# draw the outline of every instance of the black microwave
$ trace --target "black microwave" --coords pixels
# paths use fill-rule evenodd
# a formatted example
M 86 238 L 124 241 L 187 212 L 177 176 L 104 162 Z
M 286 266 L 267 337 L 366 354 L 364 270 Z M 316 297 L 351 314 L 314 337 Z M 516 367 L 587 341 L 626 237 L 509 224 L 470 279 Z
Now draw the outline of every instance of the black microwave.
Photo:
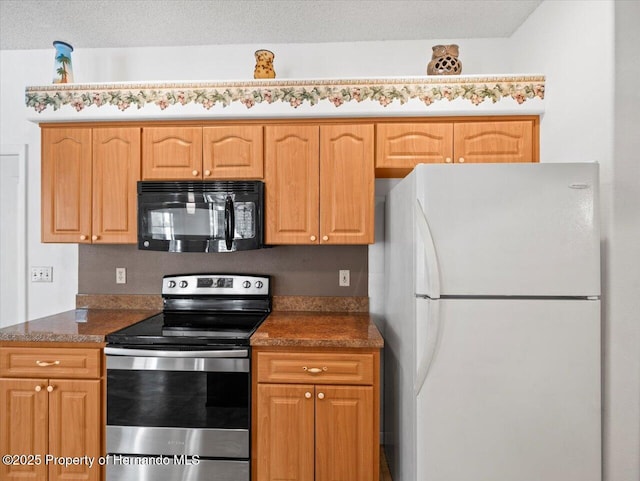
M 138 248 L 142 250 L 176 252 L 229 252 L 263 248 L 263 215 L 264 183 L 259 181 L 225 181 L 173 182 L 139 181 L 138 186 Z

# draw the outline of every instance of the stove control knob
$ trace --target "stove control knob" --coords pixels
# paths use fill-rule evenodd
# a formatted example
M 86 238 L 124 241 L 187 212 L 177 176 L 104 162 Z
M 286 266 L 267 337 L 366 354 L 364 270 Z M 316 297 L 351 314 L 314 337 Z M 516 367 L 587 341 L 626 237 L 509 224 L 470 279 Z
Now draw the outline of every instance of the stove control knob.
M 263 286 L 263 282 L 261 281 L 257 281 L 255 285 L 256 288 L 261 289 Z
M 183 280 L 184 281 L 180 281 L 179 286 L 179 287 L 184 288 L 186 288 L 188 286 L 188 282 Z
M 172 280 L 168 282 L 168 287 L 170 288 L 174 288 L 176 286 L 176 282 Z
M 247 280 L 245 280 L 242 285 L 245 288 L 249 288 L 251 286 L 251 282 Z

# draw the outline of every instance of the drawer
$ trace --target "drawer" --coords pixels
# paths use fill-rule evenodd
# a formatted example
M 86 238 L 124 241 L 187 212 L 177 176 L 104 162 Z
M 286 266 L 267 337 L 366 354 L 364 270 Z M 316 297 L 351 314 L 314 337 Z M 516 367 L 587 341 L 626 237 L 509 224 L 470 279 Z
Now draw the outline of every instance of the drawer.
M 0 348 L 0 376 L 7 377 L 74 378 L 99 378 L 101 374 L 101 360 L 102 356 L 101 349 L 81 348 Z
M 347 354 L 299 353 L 257 352 L 257 376 L 258 382 L 276 383 L 299 383 L 330 384 L 353 384 L 372 385 L 374 377 L 374 354 Z

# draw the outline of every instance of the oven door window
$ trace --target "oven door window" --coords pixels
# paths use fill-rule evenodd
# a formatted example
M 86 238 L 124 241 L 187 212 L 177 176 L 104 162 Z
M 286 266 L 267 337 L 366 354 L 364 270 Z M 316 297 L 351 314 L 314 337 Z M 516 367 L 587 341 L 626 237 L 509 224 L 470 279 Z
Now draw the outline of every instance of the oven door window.
M 245 372 L 193 372 L 138 370 L 109 370 L 107 380 L 107 425 L 130 426 L 236 429 L 249 429 L 249 393 L 250 385 L 249 374 Z

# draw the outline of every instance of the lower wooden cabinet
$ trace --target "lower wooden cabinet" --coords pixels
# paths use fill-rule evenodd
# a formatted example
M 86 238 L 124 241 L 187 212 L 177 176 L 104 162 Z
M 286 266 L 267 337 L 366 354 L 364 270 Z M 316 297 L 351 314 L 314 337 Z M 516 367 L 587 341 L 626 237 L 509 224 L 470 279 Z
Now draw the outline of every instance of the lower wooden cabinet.
M 286 479 L 292 481 L 377 481 L 379 473 L 379 355 L 377 351 L 344 353 L 340 350 L 327 351 L 317 350 L 304 353 L 273 350 L 254 350 L 255 373 L 253 417 L 253 481 L 273 481 Z M 305 376 L 309 381 L 304 383 L 299 382 Z M 290 381 L 286 379 L 287 371 L 291 373 Z
M 36 348 L 0 348 L 0 452 L 4 455 L 20 456 L 15 463 L 0 463 L 0 478 L 4 481 L 66 481 L 100 481 L 102 469 L 98 464 L 98 459 L 102 454 L 102 382 L 100 378 L 100 366 L 96 365 L 87 372 L 86 368 L 99 353 L 99 349 L 78 349 L 78 354 L 73 356 L 74 349 Z M 91 469 L 86 462 L 66 467 L 53 461 L 62 457 L 83 458 L 86 456 L 95 460 Z M 22 371 L 33 372 L 40 369 L 40 377 L 8 377 Z M 77 364 L 82 374 L 96 379 L 74 379 L 73 364 Z M 72 379 L 57 378 L 66 370 Z

